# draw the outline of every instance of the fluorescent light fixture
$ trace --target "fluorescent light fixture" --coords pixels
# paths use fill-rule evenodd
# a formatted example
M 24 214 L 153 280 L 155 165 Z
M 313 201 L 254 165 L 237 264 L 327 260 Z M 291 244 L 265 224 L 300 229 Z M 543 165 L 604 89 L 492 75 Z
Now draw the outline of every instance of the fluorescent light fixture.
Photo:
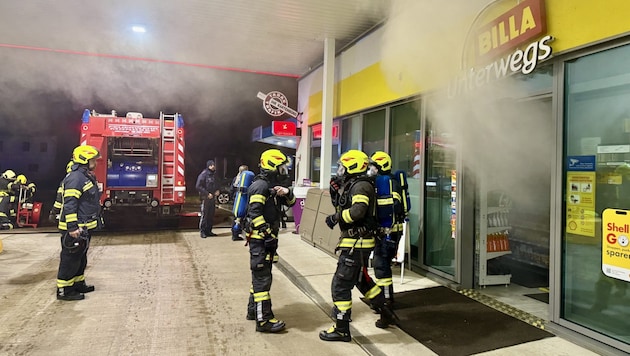
M 146 32 L 146 28 L 143 26 L 138 25 L 134 25 L 133 27 L 132 25 L 132 31 L 138 33 L 144 33 Z

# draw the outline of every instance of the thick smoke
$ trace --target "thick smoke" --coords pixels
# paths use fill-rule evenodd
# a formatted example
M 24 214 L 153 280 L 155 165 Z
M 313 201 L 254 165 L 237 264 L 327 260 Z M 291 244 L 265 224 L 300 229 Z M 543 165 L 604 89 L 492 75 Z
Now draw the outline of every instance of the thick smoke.
M 551 100 L 521 100 L 525 95 L 523 80 L 510 77 L 493 81 L 471 90 L 465 90 L 455 95 L 449 95 L 448 84 L 466 73 L 468 60 L 463 49 L 470 44 L 469 34 L 479 13 L 488 4 L 487 0 L 464 0 L 444 2 L 437 0 L 394 0 L 391 15 L 384 28 L 383 66 L 392 89 L 402 89 L 410 83 L 431 96 L 426 112 L 434 130 L 456 143 L 464 164 L 479 179 L 487 183 L 491 189 L 507 190 L 515 203 L 525 210 L 539 210 L 543 215 L 549 204 L 550 161 L 553 133 L 551 122 Z

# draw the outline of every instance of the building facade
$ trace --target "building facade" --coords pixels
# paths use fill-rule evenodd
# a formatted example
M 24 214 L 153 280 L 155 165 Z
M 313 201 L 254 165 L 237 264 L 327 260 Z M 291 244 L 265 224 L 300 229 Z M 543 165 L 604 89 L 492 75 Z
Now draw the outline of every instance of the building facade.
M 413 268 L 440 276 L 466 289 L 514 283 L 549 288 L 549 322 L 583 337 L 630 353 L 629 291 L 630 275 L 630 43 L 629 2 L 622 0 L 595 2 L 584 0 L 498 0 L 473 8 L 442 8 L 437 13 L 417 8 L 394 8 L 390 19 L 349 47 L 337 50 L 332 63 L 325 63 L 300 79 L 298 90 L 298 106 L 304 109 L 301 140 L 297 150 L 297 183 L 305 179 L 327 187 L 328 182 L 321 178 L 335 173 L 338 156 L 348 149 L 360 149 L 368 154 L 381 149 L 391 154 L 394 169 L 407 170 L 412 201 L 410 224 L 410 262 Z M 332 152 L 330 160 L 321 158 L 321 152 Z M 334 85 L 326 84 L 332 76 Z

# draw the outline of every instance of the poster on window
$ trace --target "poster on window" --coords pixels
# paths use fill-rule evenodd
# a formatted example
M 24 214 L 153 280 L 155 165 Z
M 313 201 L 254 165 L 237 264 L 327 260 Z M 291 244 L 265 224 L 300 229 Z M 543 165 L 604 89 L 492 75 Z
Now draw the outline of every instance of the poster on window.
M 569 156 L 567 164 L 566 217 L 566 231 L 568 233 L 591 237 L 595 237 L 595 190 L 596 186 L 595 161 L 595 156 Z
M 612 209 L 604 209 L 602 217 L 602 272 L 609 277 L 630 282 L 630 210 Z

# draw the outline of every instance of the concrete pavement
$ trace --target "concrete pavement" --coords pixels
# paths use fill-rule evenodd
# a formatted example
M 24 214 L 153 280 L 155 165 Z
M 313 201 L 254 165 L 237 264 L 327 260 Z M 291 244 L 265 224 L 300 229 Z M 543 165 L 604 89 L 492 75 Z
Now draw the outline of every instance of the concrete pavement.
M 248 248 L 241 242 L 231 241 L 229 228 L 216 228 L 217 237 L 200 239 L 197 231 L 169 231 L 101 234 L 93 237 L 86 276 L 88 282 L 96 285 L 96 291 L 86 295 L 85 301 L 63 302 L 55 300 L 55 285 L 59 248 L 59 234 L 20 230 L 0 235 L 5 249 L 0 255 L 0 355 L 51 355 L 74 354 L 109 355 L 252 355 L 261 353 L 280 355 L 436 355 L 432 351 L 396 327 L 383 330 L 373 326 L 377 317 L 359 298 L 359 292 L 354 291 L 352 332 L 353 343 L 329 343 L 319 340 L 318 333 L 334 323 L 328 315 L 331 307 L 330 284 L 336 264 L 335 258 L 301 240 L 290 225 L 280 236 L 280 262 L 274 267 L 274 280 L 271 292 L 275 315 L 287 323 L 286 331 L 276 334 L 256 333 L 254 322 L 245 319 L 250 278 Z M 558 337 L 486 353 L 490 355 L 524 354 L 559 355 L 596 355 Z M 434 286 L 438 283 L 406 270 L 403 285 L 395 275 L 396 291 Z

